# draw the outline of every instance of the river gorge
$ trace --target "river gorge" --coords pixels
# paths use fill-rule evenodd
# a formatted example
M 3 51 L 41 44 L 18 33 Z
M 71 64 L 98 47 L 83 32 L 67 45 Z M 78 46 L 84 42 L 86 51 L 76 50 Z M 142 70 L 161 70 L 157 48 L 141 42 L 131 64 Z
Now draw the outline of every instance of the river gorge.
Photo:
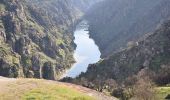
M 77 46 L 75 51 L 74 52 L 74 57 L 76 61 L 75 65 L 74 63 L 72 67 L 72 68 L 68 70 L 64 76 L 67 77 L 71 77 L 73 78 L 77 76 L 82 72 L 85 72 L 86 71 L 89 64 L 95 63 L 100 60 L 100 56 L 101 54 L 98 47 L 95 43 L 94 40 L 89 37 L 88 24 L 86 21 L 84 21 L 80 22 L 77 26 L 75 31 L 74 32 L 74 38 L 75 36 L 74 42 Z

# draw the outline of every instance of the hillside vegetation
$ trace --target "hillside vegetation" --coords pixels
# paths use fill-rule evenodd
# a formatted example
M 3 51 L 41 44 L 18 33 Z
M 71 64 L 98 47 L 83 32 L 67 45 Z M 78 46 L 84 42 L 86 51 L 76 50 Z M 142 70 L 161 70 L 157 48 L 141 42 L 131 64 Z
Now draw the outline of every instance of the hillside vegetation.
M 1 37 L 0 44 L 0 75 L 8 77 L 28 77 L 52 79 L 56 79 L 59 74 L 67 68 L 74 62 L 73 56 L 72 58 L 72 53 L 74 49 L 73 42 L 73 37 L 70 29 L 72 25 L 79 17 L 79 12 L 76 12 L 73 6 L 63 1 L 59 0 L 55 2 L 53 0 L 49 1 L 40 1 L 36 0 L 32 1 L 32 0 L 27 1 L 21 0 L 1 0 L 0 3 L 3 8 L 0 12 L 0 39 Z
M 170 1 L 168 0 L 106 0 L 93 6 L 87 14 L 86 12 L 86 16 L 85 18 L 89 21 L 90 27 L 90 34 L 91 36 L 99 47 L 101 51 L 102 55 L 102 57 L 106 57 L 116 52 L 125 48 L 126 48 L 128 42 L 132 41 L 136 41 L 142 36 L 146 33 L 154 31 L 158 24 L 166 20 L 170 15 L 169 11 L 170 7 Z
M 74 63 L 73 52 L 75 48 L 75 44 L 73 42 L 74 37 L 73 36 L 73 31 L 76 24 L 83 14 L 87 9 L 84 8 L 91 6 L 94 2 L 82 3 L 82 7 L 78 7 L 73 1 L 69 0 L 11 0 L 1 0 L 0 3 L 0 75 L 7 77 L 13 77 L 42 78 L 54 80 L 60 78 L 60 75 Z M 80 3 L 84 1 L 79 0 Z

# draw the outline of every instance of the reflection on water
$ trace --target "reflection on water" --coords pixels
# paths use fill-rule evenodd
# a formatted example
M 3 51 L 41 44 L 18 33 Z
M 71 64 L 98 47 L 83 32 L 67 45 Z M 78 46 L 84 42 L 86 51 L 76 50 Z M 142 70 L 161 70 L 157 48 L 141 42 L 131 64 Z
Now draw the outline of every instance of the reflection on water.
M 74 57 L 76 61 L 76 62 L 72 67 L 66 74 L 65 76 L 72 77 L 74 78 L 75 77 L 81 73 L 81 72 L 85 72 L 86 71 L 89 64 L 95 63 L 100 60 L 100 56 L 101 54 L 98 47 L 93 40 L 94 39 L 89 38 L 88 30 L 88 26 L 86 22 L 84 21 L 80 23 L 77 27 L 74 33 L 75 39 L 74 41 L 77 46 L 77 47 L 74 53 Z

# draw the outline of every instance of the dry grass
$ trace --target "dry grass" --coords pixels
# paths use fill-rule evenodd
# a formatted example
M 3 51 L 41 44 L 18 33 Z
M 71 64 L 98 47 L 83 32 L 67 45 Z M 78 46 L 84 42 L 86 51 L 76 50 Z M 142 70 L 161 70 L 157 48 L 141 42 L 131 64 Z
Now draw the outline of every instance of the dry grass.
M 156 90 L 156 94 L 157 100 L 165 100 L 165 98 L 169 93 L 170 95 L 170 87 L 168 86 L 166 87 L 157 87 Z
M 0 87 L 0 100 L 94 100 L 96 99 L 71 87 L 69 87 L 58 82 L 50 81 L 41 80 L 31 79 L 19 79 L 17 80 L 13 80 L 7 81 L 7 80 L 3 82 L 3 83 Z

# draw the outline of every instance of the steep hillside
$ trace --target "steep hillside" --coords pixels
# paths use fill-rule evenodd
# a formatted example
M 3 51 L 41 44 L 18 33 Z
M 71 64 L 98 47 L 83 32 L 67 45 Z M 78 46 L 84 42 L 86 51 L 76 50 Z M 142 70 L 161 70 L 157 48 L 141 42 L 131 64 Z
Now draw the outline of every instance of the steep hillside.
M 116 98 L 105 96 L 107 95 L 103 95 L 103 94 L 93 90 L 89 89 L 76 85 L 72 84 L 64 83 L 53 81 L 42 80 L 34 79 L 13 79 L 0 77 L 0 90 L 1 88 L 0 95 L 0 100 L 117 100 Z
M 88 12 L 87 11 L 91 9 L 89 8 L 92 8 L 94 4 L 95 4 L 102 1 L 104 0 L 71 0 L 74 5 L 80 10 L 84 12 Z
M 128 48 L 113 55 L 106 59 L 102 60 L 95 64 L 89 65 L 87 72 L 82 74 L 74 80 L 71 81 L 74 83 L 81 84 L 84 86 L 92 88 L 103 92 L 106 90 L 110 92 L 113 92 L 115 88 L 120 87 L 125 87 L 134 86 L 140 79 L 139 83 L 144 78 L 145 81 L 143 83 L 149 84 L 151 83 L 146 81 L 152 81 L 157 84 L 160 85 L 165 85 L 170 83 L 170 52 L 170 20 L 166 22 L 163 25 L 153 33 L 146 34 L 143 38 L 136 43 L 131 44 Z M 141 89 L 139 87 L 135 89 Z M 143 90 L 146 91 L 148 90 Z
M 69 0 L 25 0 L 1 0 L 0 3 L 0 75 L 8 77 L 32 77 L 37 78 L 54 79 L 58 78 L 61 73 L 66 69 L 69 68 L 74 61 L 72 54 L 74 49 L 73 36 L 72 32 L 74 28 L 74 25 L 78 19 L 84 14 Z
M 112 54 L 126 47 L 128 41 L 135 41 L 141 36 L 145 33 L 147 33 L 153 31 L 157 26 L 157 24 L 165 20 L 170 15 L 169 11 L 170 7 L 170 1 L 168 0 L 125 0 L 127 1 L 121 0 L 104 0 L 106 1 L 97 4 L 86 14 L 86 18 L 89 20 L 91 37 L 96 41 L 96 43 L 99 47 L 102 53 L 102 57 L 104 57 L 109 56 L 112 52 Z

